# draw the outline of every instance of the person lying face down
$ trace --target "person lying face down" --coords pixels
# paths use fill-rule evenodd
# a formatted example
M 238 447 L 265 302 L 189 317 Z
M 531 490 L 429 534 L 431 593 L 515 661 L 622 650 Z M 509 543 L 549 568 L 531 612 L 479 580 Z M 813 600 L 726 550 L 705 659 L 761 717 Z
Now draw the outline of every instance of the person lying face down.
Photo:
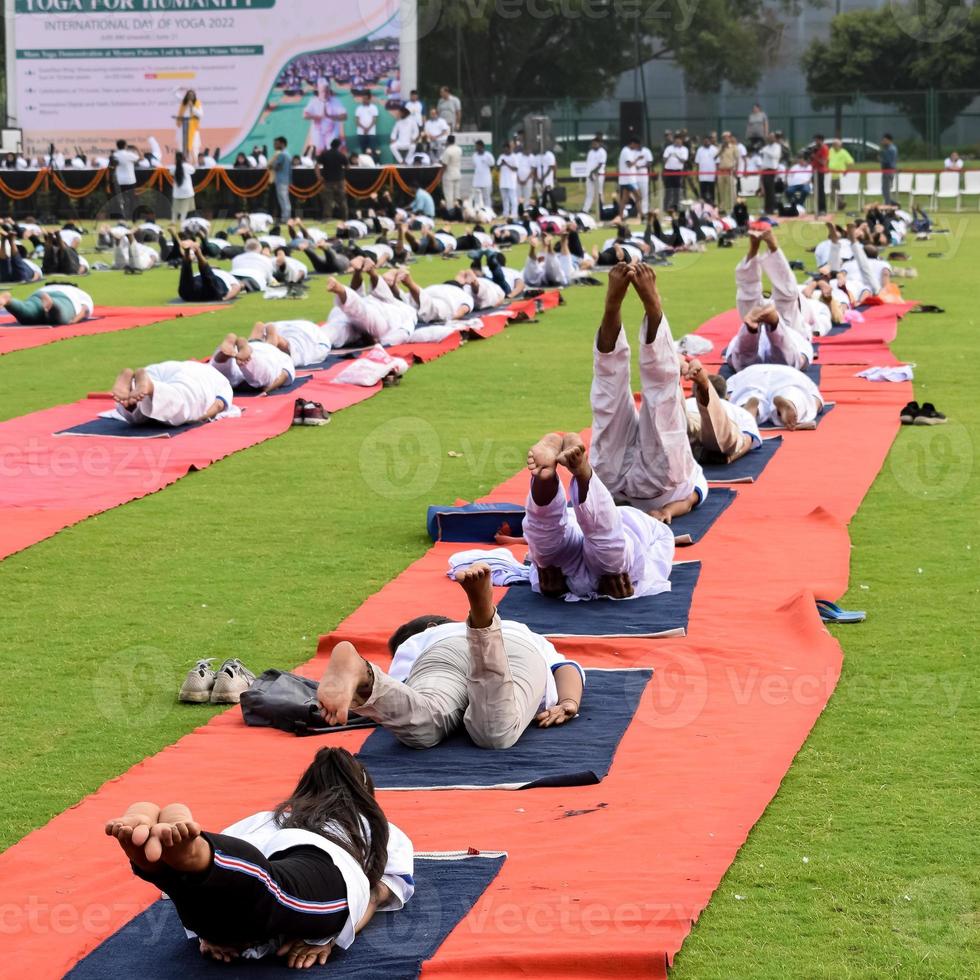
M 94 303 L 90 295 L 79 288 L 69 284 L 57 284 L 53 283 L 22 300 L 14 298 L 10 292 L 0 292 L 0 309 L 4 309 L 23 325 L 65 326 L 81 322 L 89 318 L 94 310 Z
M 294 367 L 303 367 L 321 364 L 328 356 L 331 348 L 327 332 L 323 326 L 307 320 L 287 320 L 289 321 L 258 322 L 254 325 L 249 341 L 265 341 L 290 357 Z
M 254 336 L 248 339 L 229 332 L 214 353 L 210 365 L 226 378 L 233 389 L 244 388 L 257 389 L 266 394 L 293 382 L 296 376 L 296 368 L 289 354 L 281 350 L 279 346 L 259 336 Z
M 466 622 L 454 622 L 442 616 L 423 615 L 402 625 L 388 641 L 393 658 L 388 674 L 362 658 L 351 642 L 336 644 L 316 694 L 324 717 L 329 724 L 345 725 L 350 711 L 378 722 L 404 744 L 417 749 L 433 747 L 462 726 L 479 748 L 504 749 L 514 745 L 532 721 L 543 727 L 563 724 L 574 717 L 582 701 L 584 675 L 578 664 L 567 660 L 545 639 L 519 623 L 500 620 L 493 602 L 491 569 L 482 562 L 455 574 L 470 603 Z
M 376 912 L 399 911 L 413 896 L 414 849 L 408 837 L 386 818 L 376 800 L 373 782 L 365 769 L 344 749 L 328 747 L 320 749 L 288 798 L 269 811 L 258 812 L 217 833 L 205 831 L 186 804 L 132 803 L 125 814 L 105 823 L 105 834 L 117 840 L 135 876 L 156 886 L 170 898 L 186 931 L 198 940 L 201 954 L 221 963 L 278 955 L 289 967 L 302 968 L 325 964 L 334 945 L 348 949 Z
M 687 416 L 680 384 L 680 368 L 668 321 L 664 314 L 652 267 L 641 263 L 621 263 L 610 269 L 604 314 L 597 333 L 593 353 L 591 466 L 608 491 L 621 502 L 641 502 L 650 516 L 669 523 L 673 517 L 687 513 L 707 497 L 708 489 L 702 469 L 693 457 L 687 435 Z M 631 350 L 623 329 L 621 307 L 631 287 L 641 301 L 645 313 L 640 329 L 641 402 L 637 406 L 631 382 Z
M 734 404 L 743 408 L 761 424 L 767 422 L 792 430 L 799 428 L 813 428 L 824 404 L 820 391 L 811 379 L 804 373 L 785 365 L 752 365 L 728 379 L 728 395 Z
M 571 596 L 584 599 L 607 597 L 619 599 L 658 594 L 670 590 L 669 578 L 674 552 L 674 536 L 666 524 L 631 506 L 617 507 L 607 488 L 594 473 L 582 440 L 575 434 L 548 433 L 528 451 L 527 465 L 532 477 L 523 526 L 531 563 L 531 584 L 535 591 L 554 597 Z M 571 475 L 571 510 L 557 472 L 560 465 Z
M 709 375 L 698 359 L 693 358 L 682 367 L 682 375 L 691 381 L 693 393 L 686 401 L 689 440 L 695 458 L 703 462 L 708 461 L 729 464 L 761 446 L 762 442 L 756 418 L 744 409 L 728 400 L 726 381 L 719 375 Z
M 417 312 L 419 322 L 427 324 L 444 323 L 464 318 L 472 312 L 475 304 L 473 294 L 459 278 L 439 284 L 421 287 L 415 282 L 407 268 L 400 268 L 387 273 L 384 277 L 394 295 L 402 299 Z M 402 286 L 406 291 L 404 296 L 401 291 Z
M 112 395 L 118 412 L 123 419 L 133 425 L 154 421 L 167 425 L 178 426 L 193 422 L 210 421 L 232 408 L 233 400 L 232 388 L 227 378 L 209 364 L 193 361 L 165 361 L 134 370 L 127 368 L 120 372 L 112 389 Z

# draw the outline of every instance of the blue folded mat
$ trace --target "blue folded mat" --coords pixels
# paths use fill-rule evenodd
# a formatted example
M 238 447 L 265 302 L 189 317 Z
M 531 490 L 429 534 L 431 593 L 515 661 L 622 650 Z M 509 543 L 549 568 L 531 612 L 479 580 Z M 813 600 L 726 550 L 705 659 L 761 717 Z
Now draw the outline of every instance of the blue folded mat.
M 701 464 L 706 480 L 710 483 L 751 483 L 756 481 L 782 444 L 782 435 L 763 440 L 762 446 L 729 464 Z
M 821 379 L 821 365 L 811 363 L 804 372 L 818 387 Z M 720 376 L 726 379 L 731 377 L 736 373 L 728 363 L 724 363 L 721 367 L 718 372 Z
M 290 383 L 272 391 L 264 397 L 275 397 L 290 394 L 294 392 L 306 384 L 313 378 L 310 374 L 305 376 L 298 376 Z M 258 397 L 262 396 L 262 390 L 245 386 L 243 386 L 235 389 L 234 395 L 235 399 L 241 399 Z
M 377 914 L 347 951 L 336 947 L 325 966 L 299 971 L 300 975 L 329 977 L 335 980 L 377 980 L 380 976 L 394 980 L 410 980 L 419 976 L 423 962 L 430 959 L 459 922 L 479 900 L 504 863 L 506 855 L 495 852 L 484 855 L 415 857 L 415 895 L 401 911 Z M 65 976 L 78 980 L 120 980 L 127 977 L 142 980 L 204 980 L 292 976 L 283 959 L 271 956 L 258 961 L 219 964 L 200 955 L 197 941 L 188 941 L 171 902 L 160 900 L 97 947 Z
M 662 594 L 622 600 L 600 599 L 589 601 L 567 602 L 561 599 L 547 597 L 533 591 L 529 584 L 511 586 L 497 607 L 501 618 L 521 622 L 534 632 L 548 636 L 642 636 L 685 635 L 693 593 L 700 573 L 700 562 L 686 562 L 674 565 L 670 577 L 672 590 Z
M 633 717 L 652 672 L 649 668 L 616 670 L 587 670 L 585 690 L 578 717 L 561 726 L 544 729 L 532 724 L 511 749 L 490 750 L 477 747 L 462 729 L 435 747 L 422 750 L 407 748 L 384 729 L 376 729 L 364 743 L 357 755 L 379 789 L 425 789 L 482 788 L 524 789 L 597 784 L 607 775 L 619 743 Z
M 171 426 L 151 420 L 137 425 L 132 425 L 119 418 L 106 418 L 98 417 L 89 421 L 55 433 L 55 435 L 88 436 L 97 436 L 136 439 L 149 439 L 172 438 L 208 423 L 200 422 L 193 422 L 178 426 Z
M 502 523 L 509 523 L 511 535 L 522 536 L 525 508 L 523 504 L 509 503 L 471 503 L 460 506 L 449 506 L 431 505 L 427 512 L 427 531 L 433 541 L 481 543 L 493 543 Z

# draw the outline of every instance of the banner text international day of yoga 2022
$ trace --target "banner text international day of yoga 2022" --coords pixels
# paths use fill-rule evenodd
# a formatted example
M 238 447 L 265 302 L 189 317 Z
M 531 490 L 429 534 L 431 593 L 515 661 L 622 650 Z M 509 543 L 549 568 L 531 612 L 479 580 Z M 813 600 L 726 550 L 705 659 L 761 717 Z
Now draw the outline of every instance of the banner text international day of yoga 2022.
M 355 92 L 371 90 L 379 107 L 378 141 L 385 146 L 397 100 L 408 97 L 401 83 L 414 84 L 414 44 L 406 67 L 403 39 L 405 17 L 413 18 L 414 0 L 5 0 L 8 26 L 7 61 L 10 125 L 22 129 L 25 155 L 45 155 L 52 144 L 69 159 L 79 150 L 91 156 L 106 156 L 120 137 L 143 148 L 151 135 L 158 140 L 166 164 L 179 148 L 176 116 L 184 93 L 194 89 L 202 106 L 201 147 L 221 150 L 221 162 L 230 163 L 239 150 L 247 152 L 256 144 L 270 147 L 275 136 L 285 135 L 294 154 L 311 143 L 311 125 L 303 110 L 317 93 L 317 78 L 330 77 L 333 93 L 347 111 L 342 134 L 356 147 Z

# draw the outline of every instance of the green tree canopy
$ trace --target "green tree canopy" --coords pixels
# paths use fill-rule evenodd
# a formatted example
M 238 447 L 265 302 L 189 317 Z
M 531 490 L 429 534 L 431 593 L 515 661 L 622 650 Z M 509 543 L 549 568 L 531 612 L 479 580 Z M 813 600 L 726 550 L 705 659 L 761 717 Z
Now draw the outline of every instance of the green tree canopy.
M 715 91 L 725 81 L 743 89 L 756 83 L 779 39 L 782 25 L 778 11 L 797 10 L 797 0 L 782 0 L 778 10 L 761 0 L 419 0 L 420 49 L 419 54 L 420 85 L 429 94 L 443 83 L 454 83 L 460 63 L 463 93 L 479 97 L 503 96 L 511 112 L 518 113 L 538 98 L 571 99 L 582 104 L 610 95 L 619 75 L 641 63 L 656 59 L 673 60 L 684 70 L 689 84 L 702 91 Z
M 862 10 L 838 15 L 832 22 L 830 40 L 814 42 L 803 57 L 808 89 L 817 108 L 852 103 L 866 93 L 906 113 L 920 134 L 927 136 L 927 105 L 922 91 L 929 88 L 954 90 L 976 88 L 980 74 L 980 7 L 967 7 L 961 0 L 931 0 L 928 4 L 886 5 L 878 10 Z M 968 91 L 950 93 L 938 101 L 938 122 L 944 130 L 975 97 Z

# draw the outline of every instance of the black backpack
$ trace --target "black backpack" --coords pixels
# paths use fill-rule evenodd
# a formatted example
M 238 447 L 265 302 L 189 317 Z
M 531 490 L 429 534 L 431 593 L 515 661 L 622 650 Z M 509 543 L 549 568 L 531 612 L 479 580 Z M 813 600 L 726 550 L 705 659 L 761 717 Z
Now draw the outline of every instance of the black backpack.
M 352 714 L 346 726 L 331 726 L 326 724 L 320 712 L 316 696 L 317 682 L 292 673 L 271 669 L 266 671 L 256 679 L 248 690 L 241 694 L 241 707 L 244 721 L 247 725 L 255 727 L 271 727 L 297 735 L 313 735 L 375 726 L 373 721 Z

